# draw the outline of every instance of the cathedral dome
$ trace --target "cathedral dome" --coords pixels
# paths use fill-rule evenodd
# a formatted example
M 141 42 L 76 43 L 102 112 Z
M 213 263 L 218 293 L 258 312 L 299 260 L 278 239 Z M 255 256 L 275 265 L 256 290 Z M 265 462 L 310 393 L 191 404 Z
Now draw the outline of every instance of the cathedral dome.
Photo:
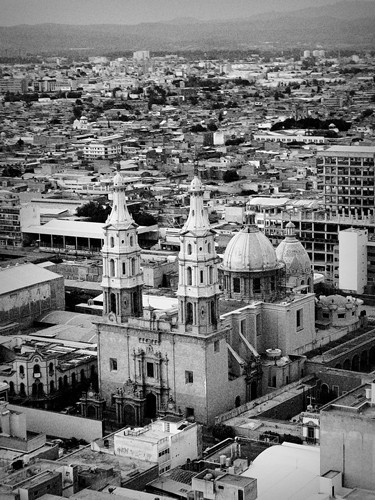
M 276 255 L 278 260 L 286 264 L 286 272 L 293 275 L 310 274 L 311 272 L 311 261 L 307 252 L 300 241 L 295 237 L 295 227 L 293 223 L 289 222 L 286 227 L 286 238 L 280 243 L 276 249 Z
M 270 241 L 259 229 L 256 225 L 249 225 L 244 228 L 230 240 L 223 257 L 222 269 L 230 271 L 243 272 L 268 270 L 277 269 L 278 265 L 275 251 Z

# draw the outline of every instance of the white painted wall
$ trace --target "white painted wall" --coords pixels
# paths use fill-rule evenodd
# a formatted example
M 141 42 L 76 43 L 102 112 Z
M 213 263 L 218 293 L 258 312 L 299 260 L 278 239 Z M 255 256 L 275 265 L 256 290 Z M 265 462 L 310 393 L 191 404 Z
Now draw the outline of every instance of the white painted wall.
M 368 239 L 367 230 L 351 229 L 339 231 L 339 288 L 343 290 L 356 292 L 360 294 L 364 292 L 364 287 L 367 283 L 367 243 Z

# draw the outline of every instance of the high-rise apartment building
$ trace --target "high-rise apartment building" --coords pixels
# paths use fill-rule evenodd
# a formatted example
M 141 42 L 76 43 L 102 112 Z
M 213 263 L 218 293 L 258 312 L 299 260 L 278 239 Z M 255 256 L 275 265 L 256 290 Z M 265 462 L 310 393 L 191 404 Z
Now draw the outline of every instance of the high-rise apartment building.
M 317 153 L 317 164 L 318 170 L 322 167 L 324 201 L 327 209 L 334 215 L 354 216 L 360 219 L 364 217 L 374 217 L 375 206 L 375 198 L 374 194 L 375 184 L 375 147 L 357 146 L 332 146 L 325 150 Z
M 17 247 L 22 246 L 22 241 L 20 217 L 20 203 L 19 196 L 16 194 L 6 190 L 0 190 L 0 246 L 11 247 Z
M 325 275 L 326 281 L 339 286 L 339 232 L 352 228 L 366 230 L 368 235 L 367 252 L 367 289 L 371 294 L 375 284 L 375 155 L 375 147 L 359 146 L 332 146 L 317 153 L 317 162 L 318 174 L 325 204 L 319 205 L 308 200 L 295 201 L 290 199 L 258 198 L 250 201 L 248 208 L 256 212 L 256 221 L 259 226 L 271 240 L 274 245 L 278 245 L 284 236 L 286 226 L 290 220 L 294 223 L 297 235 L 309 255 L 315 271 Z

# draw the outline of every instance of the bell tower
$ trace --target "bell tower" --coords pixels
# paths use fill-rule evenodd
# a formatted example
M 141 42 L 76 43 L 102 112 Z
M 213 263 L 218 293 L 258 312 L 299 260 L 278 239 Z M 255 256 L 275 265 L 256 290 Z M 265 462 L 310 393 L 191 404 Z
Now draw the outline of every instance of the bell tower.
M 125 194 L 125 184 L 119 170 L 113 179 L 113 203 L 112 210 L 104 226 L 104 244 L 102 248 L 103 266 L 103 276 L 101 285 L 103 290 L 103 315 L 106 319 L 118 323 L 122 323 L 130 316 L 137 317 L 142 315 L 142 292 L 143 280 L 140 265 L 140 254 L 141 250 L 138 244 L 137 234 L 136 230 L 137 226 L 127 209 Z
M 219 313 L 218 304 L 220 293 L 217 268 L 217 258 L 214 241 L 215 233 L 211 228 L 203 201 L 204 187 L 196 174 L 190 186 L 190 212 L 186 223 L 180 233 L 179 272 L 179 284 L 177 294 L 179 301 L 179 331 L 188 332 L 199 335 L 207 335 L 216 331 L 219 319 Z

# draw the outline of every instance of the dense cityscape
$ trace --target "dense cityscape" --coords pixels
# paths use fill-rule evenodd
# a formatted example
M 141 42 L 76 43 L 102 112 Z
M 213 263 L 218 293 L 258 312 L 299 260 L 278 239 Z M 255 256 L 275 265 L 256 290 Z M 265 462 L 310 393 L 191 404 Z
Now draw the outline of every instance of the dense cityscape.
M 184 500 L 375 499 L 375 52 L 369 49 L 305 44 L 305 47 L 155 51 L 152 47 L 90 54 L 83 49 L 37 52 L 3 49 L 0 56 L 0 496 L 4 500 L 110 499 L 115 495 L 130 500 L 179 499 Z

